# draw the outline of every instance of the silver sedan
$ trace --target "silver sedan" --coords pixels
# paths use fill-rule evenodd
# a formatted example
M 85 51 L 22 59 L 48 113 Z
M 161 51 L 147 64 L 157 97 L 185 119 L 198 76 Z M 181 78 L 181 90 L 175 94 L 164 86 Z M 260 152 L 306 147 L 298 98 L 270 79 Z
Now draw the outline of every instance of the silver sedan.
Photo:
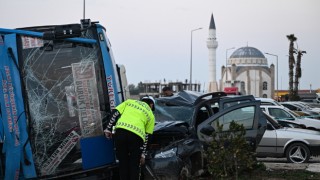
M 279 124 L 270 116 L 266 115 L 268 122 L 267 130 L 265 132 L 261 141 L 256 149 L 257 157 L 274 157 L 279 158 L 286 157 L 288 162 L 295 163 L 305 163 L 309 161 L 310 156 L 315 156 L 320 155 L 320 133 L 319 131 L 297 128 L 283 127 Z

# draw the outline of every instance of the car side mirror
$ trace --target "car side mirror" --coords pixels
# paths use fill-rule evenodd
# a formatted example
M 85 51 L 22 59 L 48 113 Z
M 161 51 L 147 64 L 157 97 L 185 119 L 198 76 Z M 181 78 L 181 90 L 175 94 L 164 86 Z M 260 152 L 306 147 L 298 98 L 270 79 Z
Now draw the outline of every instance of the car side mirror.
M 208 136 L 212 135 L 213 133 L 214 131 L 215 133 L 215 129 L 210 125 L 208 123 L 205 127 L 201 128 L 200 132 Z

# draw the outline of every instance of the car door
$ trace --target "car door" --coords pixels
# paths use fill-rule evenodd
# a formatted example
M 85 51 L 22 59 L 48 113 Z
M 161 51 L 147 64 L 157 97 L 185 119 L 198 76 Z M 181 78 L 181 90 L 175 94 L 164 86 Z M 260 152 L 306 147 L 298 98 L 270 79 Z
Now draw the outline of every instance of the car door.
M 230 98 L 221 98 L 221 100 L 219 102 L 219 111 L 221 111 L 226 108 L 230 107 L 234 105 L 250 102 L 255 101 L 259 104 L 260 107 L 261 103 L 261 100 L 257 100 L 251 95 L 247 95 L 245 96 L 237 96 Z M 266 121 L 264 115 L 263 115 L 261 110 L 257 110 L 261 112 L 259 115 L 258 121 L 257 126 L 258 124 L 258 131 L 262 131 L 257 134 L 260 134 L 262 136 L 265 130 L 266 126 Z
M 276 128 L 274 128 L 269 122 L 267 125 L 267 128 L 256 150 L 257 155 L 260 156 L 266 156 L 270 154 L 275 154 L 277 151 L 277 132 Z
M 223 131 L 229 131 L 229 125 L 233 120 L 239 124 L 241 124 L 245 127 L 246 131 L 246 138 L 252 146 L 256 147 L 260 141 L 265 131 L 267 123 L 265 117 L 262 113 L 260 106 L 260 101 L 253 100 L 255 101 L 241 103 L 225 108 L 203 122 L 198 126 L 197 133 L 198 138 L 202 141 L 207 143 L 212 140 L 212 133 L 218 130 L 216 126 L 217 122 L 223 125 Z

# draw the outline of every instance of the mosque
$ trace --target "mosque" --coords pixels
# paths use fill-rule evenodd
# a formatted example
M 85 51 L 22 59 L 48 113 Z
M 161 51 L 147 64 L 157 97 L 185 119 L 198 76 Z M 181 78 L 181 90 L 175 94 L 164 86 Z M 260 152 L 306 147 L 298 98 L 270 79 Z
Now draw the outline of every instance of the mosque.
M 275 68 L 273 64 L 268 67 L 268 62 L 264 55 L 261 51 L 254 47 L 242 47 L 234 51 L 230 57 L 226 61 L 226 66 L 221 66 L 221 78 L 218 83 L 216 79 L 216 52 L 218 45 L 216 34 L 216 27 L 212 13 L 209 28 L 209 33 L 207 41 L 207 45 L 209 53 L 209 65 L 208 63 L 209 75 L 208 92 L 223 91 L 229 94 L 253 95 L 256 97 L 261 97 L 270 98 L 274 97 L 275 72 Z
M 208 61 L 209 78 L 208 87 L 206 91 L 209 92 L 223 91 L 230 94 L 252 95 L 256 97 L 274 98 L 275 68 L 272 63 L 269 68 L 267 59 L 261 51 L 254 47 L 247 46 L 236 49 L 226 61 L 226 66 L 221 66 L 221 79 L 217 81 L 216 74 L 216 51 L 218 47 L 218 43 L 216 35 L 216 28 L 213 15 L 212 13 L 211 17 L 207 41 L 208 55 L 209 63 Z M 200 84 L 195 83 L 190 85 L 187 80 L 184 82 L 153 82 L 139 83 L 140 91 L 139 95 L 141 96 L 146 94 L 156 96 L 160 96 L 162 87 L 167 86 L 171 87 L 175 93 L 182 90 L 189 90 L 200 91 Z
M 227 63 L 227 67 L 223 66 L 221 70 L 220 90 L 222 90 L 228 93 L 238 93 L 244 95 L 253 95 L 257 97 L 272 98 L 274 94 L 275 74 L 275 67 L 272 63 L 268 68 L 268 62 L 264 55 L 257 48 L 246 46 L 248 47 L 242 47 L 238 49 L 228 58 Z

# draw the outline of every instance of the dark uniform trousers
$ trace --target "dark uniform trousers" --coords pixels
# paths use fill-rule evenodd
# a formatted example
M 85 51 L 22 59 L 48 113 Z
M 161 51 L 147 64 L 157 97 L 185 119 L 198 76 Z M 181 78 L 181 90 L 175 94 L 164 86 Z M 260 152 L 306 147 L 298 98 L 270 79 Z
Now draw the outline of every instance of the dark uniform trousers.
M 143 146 L 143 142 L 142 138 L 132 132 L 129 131 L 124 129 L 119 128 L 118 130 L 117 128 L 114 137 L 116 150 L 116 154 L 117 158 L 119 161 L 119 167 L 120 179 L 123 180 L 137 180 L 139 179 L 140 169 L 139 167 L 142 150 L 139 148 Z

